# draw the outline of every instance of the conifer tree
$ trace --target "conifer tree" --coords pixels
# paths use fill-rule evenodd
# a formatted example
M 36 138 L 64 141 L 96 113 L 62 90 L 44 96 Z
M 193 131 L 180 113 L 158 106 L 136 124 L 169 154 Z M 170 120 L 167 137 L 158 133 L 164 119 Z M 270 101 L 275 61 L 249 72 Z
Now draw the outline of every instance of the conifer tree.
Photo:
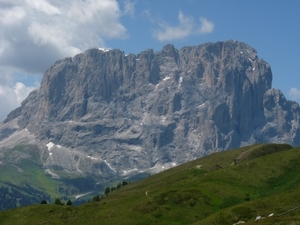
M 110 193 L 111 190 L 110 187 L 107 187 L 105 190 L 105 191 L 106 196 L 109 192 Z
M 70 199 L 69 199 L 67 203 L 65 204 L 68 206 L 72 206 L 72 203 Z
M 60 198 L 56 198 L 54 204 L 59 205 L 63 205 L 63 204 Z
M 99 202 L 100 200 L 100 196 L 98 195 L 96 196 L 94 196 L 93 199 L 94 202 Z

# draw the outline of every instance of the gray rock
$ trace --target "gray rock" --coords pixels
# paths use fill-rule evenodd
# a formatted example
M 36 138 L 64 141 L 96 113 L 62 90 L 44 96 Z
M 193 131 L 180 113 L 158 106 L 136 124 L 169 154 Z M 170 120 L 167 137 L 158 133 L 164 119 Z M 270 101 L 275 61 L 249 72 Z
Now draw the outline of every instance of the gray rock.
M 50 142 L 55 143 L 44 163 L 46 169 L 59 168 L 69 173 L 91 174 L 103 180 L 113 176 L 121 176 L 148 170 L 155 167 L 167 168 L 214 152 L 262 142 L 288 143 L 296 146 L 300 146 L 300 135 L 299 122 L 300 108 L 297 103 L 286 100 L 281 91 L 271 88 L 272 76 L 270 65 L 258 57 L 256 50 L 242 42 L 226 41 L 227 42 L 208 43 L 192 47 L 184 47 L 178 51 L 173 45 L 166 45 L 161 51 L 155 52 L 149 49 L 137 55 L 132 54 L 126 55 L 120 50 L 102 51 L 98 49 L 90 49 L 72 58 L 66 58 L 57 62 L 45 72 L 40 88 L 32 92 L 19 108 L 10 113 L 0 125 L 0 147 L 19 144 L 25 141 L 39 145 L 41 149 L 47 149 L 46 144 Z M 17 138 L 17 133 L 27 129 L 31 138 Z

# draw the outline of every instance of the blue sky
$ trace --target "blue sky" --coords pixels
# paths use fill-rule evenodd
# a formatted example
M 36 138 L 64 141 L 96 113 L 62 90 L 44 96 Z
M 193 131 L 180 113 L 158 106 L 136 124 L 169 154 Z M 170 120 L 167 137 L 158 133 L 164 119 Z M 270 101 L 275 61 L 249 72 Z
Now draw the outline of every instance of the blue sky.
M 44 71 L 52 65 L 55 61 L 65 57 L 72 56 L 92 47 L 117 48 L 127 53 L 138 53 L 149 48 L 159 51 L 165 45 L 170 43 L 179 49 L 184 46 L 198 45 L 207 42 L 225 41 L 231 39 L 245 42 L 257 50 L 258 56 L 268 62 L 271 66 L 273 74 L 273 87 L 281 90 L 288 99 L 300 102 L 300 84 L 299 80 L 300 72 L 300 0 L 255 0 L 249 1 L 227 0 L 126 0 L 74 0 L 70 1 L 48 0 L 0 0 L 0 120 L 3 120 L 10 111 L 18 106 L 31 90 L 38 87 Z

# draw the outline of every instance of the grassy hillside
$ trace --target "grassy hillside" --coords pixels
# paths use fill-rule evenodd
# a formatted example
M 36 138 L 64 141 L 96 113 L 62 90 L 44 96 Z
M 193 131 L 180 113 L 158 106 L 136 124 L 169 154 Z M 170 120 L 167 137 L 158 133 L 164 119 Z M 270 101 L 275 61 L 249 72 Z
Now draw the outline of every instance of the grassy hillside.
M 300 205 L 300 149 L 285 145 L 266 144 L 251 146 L 213 154 L 176 167 L 137 182 L 132 183 L 110 193 L 102 198 L 100 202 L 92 202 L 78 206 L 36 205 L 0 212 L 0 225 L 13 224 L 112 224 L 232 224 L 239 221 L 244 221 L 248 224 L 300 224 L 300 208 L 290 212 L 286 212 Z M 266 218 L 259 221 L 254 221 L 258 215 Z M 273 212 L 272 218 L 267 216 Z
M 22 146 L 17 146 L 11 149 L 1 150 L 0 167 L 0 210 L 12 208 L 19 206 L 30 205 L 39 202 L 44 199 L 50 202 L 55 198 L 58 197 L 62 198 L 66 200 L 70 198 L 74 201 L 76 195 L 91 191 L 94 187 L 96 181 L 90 178 L 85 178 L 77 176 L 70 177 L 70 174 L 66 174 L 60 173 L 60 179 L 53 179 L 51 175 L 46 173 L 42 165 L 44 154 L 36 145 L 20 145 Z
M 41 199 L 45 199 L 50 200 L 52 194 L 54 194 L 58 184 L 57 180 L 50 179 L 50 178 L 44 171 L 40 162 L 40 154 L 39 149 L 35 146 L 17 146 L 12 149 L 2 151 L 0 167 L 0 210 L 18 206 L 31 204 L 35 203 Z

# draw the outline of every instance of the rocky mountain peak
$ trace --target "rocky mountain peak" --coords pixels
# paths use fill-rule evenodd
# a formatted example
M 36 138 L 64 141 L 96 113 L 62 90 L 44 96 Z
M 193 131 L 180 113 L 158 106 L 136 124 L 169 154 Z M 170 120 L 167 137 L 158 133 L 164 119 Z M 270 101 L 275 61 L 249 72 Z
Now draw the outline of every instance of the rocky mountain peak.
M 155 52 L 149 49 L 137 55 L 132 54 L 126 55 L 119 50 L 90 49 L 76 56 L 58 61 L 45 72 L 40 88 L 31 93 L 19 108 L 10 113 L 5 121 L 0 124 L 0 146 L 14 145 L 26 141 L 37 143 L 46 149 L 46 143 L 51 142 L 64 147 L 48 156 L 45 167 L 50 169 L 58 166 L 67 170 L 75 172 L 107 174 L 128 174 L 123 171 L 142 171 L 163 165 L 175 165 L 214 152 L 261 142 L 289 143 L 295 146 L 300 146 L 299 114 L 300 109 L 297 103 L 286 100 L 280 91 L 271 88 L 272 76 L 270 65 L 258 57 L 256 50 L 244 43 L 230 40 L 225 42 L 207 43 L 197 46 L 184 47 L 178 50 L 172 45 L 165 45 L 161 51 Z M 32 136 L 23 139 L 17 138 L 17 133 L 26 129 Z M 89 155 L 90 165 L 82 163 Z M 103 164 L 110 165 L 104 169 Z

